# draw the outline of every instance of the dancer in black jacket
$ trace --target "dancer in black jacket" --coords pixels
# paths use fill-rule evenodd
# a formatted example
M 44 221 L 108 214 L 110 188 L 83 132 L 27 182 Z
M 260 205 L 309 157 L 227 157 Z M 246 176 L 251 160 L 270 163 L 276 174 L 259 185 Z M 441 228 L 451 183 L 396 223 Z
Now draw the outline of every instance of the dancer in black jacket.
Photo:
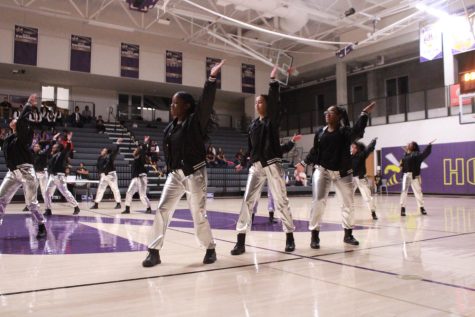
M 116 204 L 115 209 L 121 209 L 121 198 L 120 191 L 118 185 L 118 178 L 115 165 L 115 161 L 116 157 L 119 152 L 119 144 L 121 144 L 124 139 L 120 138 L 117 141 L 117 146 L 112 150 L 105 148 L 102 149 L 97 161 L 97 170 L 100 176 L 100 179 L 94 202 L 94 204 L 90 209 L 98 209 L 98 204 L 100 203 L 107 188 L 109 185 L 113 193 Z
M 259 117 L 253 120 L 249 127 L 248 140 L 248 149 L 250 152 L 250 165 L 249 174 L 239 219 L 236 226 L 238 232 L 236 245 L 231 251 L 231 255 L 239 255 L 245 252 L 245 240 L 246 234 L 250 231 L 252 223 L 252 211 L 255 204 L 259 198 L 266 179 L 272 192 L 275 204 L 275 209 L 280 212 L 284 231 L 286 234 L 286 241 L 285 252 L 291 252 L 295 250 L 295 244 L 293 234 L 295 228 L 292 217 L 289 204 L 284 177 L 285 172 L 282 165 L 282 149 L 280 143 L 280 131 L 281 105 L 279 101 L 279 84 L 275 79 L 277 68 L 275 66 L 270 75 L 270 85 L 268 95 L 261 95 L 256 98 L 255 107 Z
M 370 186 L 368 180 L 366 176 L 366 160 L 370 154 L 374 151 L 376 143 L 377 138 L 374 138 L 367 147 L 364 143 L 356 141 L 352 143 L 351 148 L 352 163 L 353 173 L 353 193 L 358 188 L 371 213 L 373 220 L 377 220 L 375 199 L 372 197 L 371 192 Z
M 48 216 L 52 215 L 52 198 L 57 188 L 66 199 L 74 208 L 73 214 L 77 215 L 80 211 L 78 203 L 67 187 L 66 176 L 65 171 L 67 167 L 68 158 L 70 157 L 71 146 L 72 132 L 67 133 L 66 146 L 58 142 L 52 146 L 51 156 L 48 162 L 48 172 L 49 176 L 45 201 L 45 215 Z M 55 139 L 59 136 L 56 134 Z
M 420 152 L 419 145 L 414 141 L 410 142 L 406 147 L 406 152 L 401 162 L 403 177 L 402 188 L 400 200 L 401 210 L 401 216 L 406 216 L 406 210 L 405 208 L 409 186 L 411 186 L 419 209 L 422 215 L 426 215 L 427 213 L 424 207 L 422 188 L 422 180 L 420 175 L 421 163 L 431 154 L 432 144 L 436 140 L 432 140 L 421 154 Z
M 125 206 L 126 210 L 121 213 L 124 214 L 130 214 L 130 207 L 133 196 L 136 192 L 139 192 L 140 199 L 147 208 L 146 213 L 151 214 L 151 206 L 149 198 L 147 196 L 147 183 L 148 185 L 147 171 L 145 166 L 146 162 L 147 150 L 147 143 L 151 137 L 145 137 L 145 144 L 141 144 L 134 150 L 133 155 L 134 160 L 133 160 L 131 169 L 132 171 L 132 179 L 129 185 L 128 189 L 126 193 Z
M 205 265 L 216 261 L 215 243 L 207 217 L 206 210 L 206 200 L 207 180 L 205 143 L 208 139 L 209 128 L 214 122 L 211 118 L 213 114 L 213 108 L 216 90 L 216 78 L 224 62 L 224 60 L 211 69 L 209 78 L 206 82 L 200 102 L 196 105 L 193 97 L 187 92 L 176 92 L 172 99 L 171 114 L 174 119 L 166 128 L 164 132 L 164 149 L 167 167 L 169 172 L 158 206 L 152 231 L 152 238 L 148 248 L 149 254 L 142 263 L 144 267 L 151 267 L 161 263 L 159 252 L 163 245 L 165 233 L 176 206 L 182 196 L 186 193 L 194 224 L 195 234 L 201 246 L 207 249 L 203 261 Z
M 314 139 L 314 144 L 305 160 L 295 166 L 299 172 L 304 171 L 307 164 L 313 164 L 315 168 L 312 178 L 313 194 L 313 198 L 309 224 L 309 230 L 311 230 L 311 248 L 316 249 L 320 249 L 320 242 L 319 233 L 323 215 L 332 181 L 335 185 L 336 192 L 342 203 L 342 225 L 345 231 L 344 242 L 353 245 L 359 245 L 359 242 L 353 237 L 352 232 L 354 221 L 354 216 L 352 174 L 352 164 L 351 155 L 349 150 L 351 143 L 357 139 L 362 137 L 368 120 L 368 116 L 376 103 L 372 102 L 363 111 L 354 126 L 350 127 L 347 113 L 344 108 L 337 106 L 330 106 L 325 113 L 325 118 L 327 125 L 316 132 Z
M 27 205 L 34 219 L 38 224 L 37 238 L 46 238 L 45 220 L 39 209 L 37 198 L 38 179 L 37 179 L 33 164 L 33 159 L 30 147 L 33 139 L 34 129 L 28 120 L 32 107 L 36 105 L 36 93 L 29 97 L 28 102 L 24 107 L 17 119 L 13 119 L 10 124 L 13 133 L 5 139 L 2 147 L 8 171 L 4 178 L 0 187 L 0 225 L 1 225 L 6 206 L 10 203 L 17 190 L 23 185 L 24 194 Z

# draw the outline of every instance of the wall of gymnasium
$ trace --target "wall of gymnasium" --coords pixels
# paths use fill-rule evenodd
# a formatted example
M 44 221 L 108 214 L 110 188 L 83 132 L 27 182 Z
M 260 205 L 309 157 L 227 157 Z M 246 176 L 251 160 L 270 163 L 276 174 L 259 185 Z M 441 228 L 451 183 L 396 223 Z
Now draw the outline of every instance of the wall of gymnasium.
M 189 45 L 183 41 L 151 35 L 131 32 L 124 32 L 94 27 L 84 23 L 70 22 L 59 20 L 62 27 L 58 28 L 58 20 L 29 14 L 22 14 L 16 12 L 2 17 L 0 24 L 0 37 L 2 41 L 0 48 L 0 63 L 13 64 L 14 24 L 36 27 L 39 31 L 37 67 L 42 68 L 69 71 L 70 45 L 70 38 L 71 34 L 90 36 L 92 40 L 91 67 L 91 75 L 99 75 L 119 77 L 120 65 L 120 42 L 132 43 L 140 45 L 140 57 L 139 80 L 159 82 L 165 83 L 165 50 L 170 50 L 183 52 L 183 86 L 202 87 L 205 77 L 205 57 L 224 58 L 228 60 L 222 70 L 222 90 L 241 93 L 241 63 L 255 64 L 256 68 L 256 94 L 267 93 L 267 85 L 270 68 L 253 60 L 242 57 L 236 57 L 220 52 Z M 96 104 L 98 114 L 106 115 L 109 106 L 117 104 L 117 93 L 128 93 L 123 91 L 101 90 L 89 87 L 86 82 L 80 86 L 70 87 L 72 100 L 92 101 Z M 217 112 L 240 117 L 243 111 L 245 98 L 253 99 L 253 96 L 243 94 L 243 99 L 233 104 L 220 103 L 217 99 Z M 2 90 L 15 90 L 19 93 L 28 94 L 33 87 L 36 92 L 40 89 L 40 83 L 29 85 L 25 91 L 20 88 L 24 86 L 21 82 L 10 81 L 10 85 L 2 86 Z M 253 108 L 247 107 L 248 115 L 253 116 Z M 47 79 L 41 84 L 48 84 Z

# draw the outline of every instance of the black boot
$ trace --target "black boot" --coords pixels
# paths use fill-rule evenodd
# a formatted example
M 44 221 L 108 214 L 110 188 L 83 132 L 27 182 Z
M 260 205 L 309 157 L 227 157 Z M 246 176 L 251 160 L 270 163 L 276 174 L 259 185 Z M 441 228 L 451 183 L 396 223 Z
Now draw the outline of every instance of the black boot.
M 203 261 L 204 264 L 210 264 L 214 263 L 217 259 L 215 250 L 214 248 L 212 249 L 207 249 Z
M 295 243 L 294 239 L 293 234 L 291 231 L 290 233 L 286 233 L 286 241 L 285 252 L 293 252 L 295 249 Z
M 245 253 L 245 242 L 246 234 L 242 233 L 239 233 L 237 236 L 237 242 L 233 249 L 231 251 L 231 255 L 239 255 Z
M 277 223 L 277 222 L 274 217 L 274 213 L 273 211 L 269 211 L 269 222 L 270 224 L 274 224 Z
M 405 207 L 401 207 L 401 216 L 406 216 L 406 212 Z
M 123 210 L 122 214 L 130 214 L 130 206 L 126 206 L 124 212 Z
M 344 229 L 345 233 L 344 240 L 345 243 L 353 245 L 359 245 L 359 242 L 353 237 L 352 233 L 352 229 Z
M 95 202 L 94 205 L 89 209 L 98 209 L 98 203 Z
M 371 213 L 373 221 L 374 220 L 378 220 L 378 218 L 375 211 L 372 211 Z
M 121 203 L 117 203 L 114 209 L 121 209 Z
M 311 242 L 310 247 L 313 249 L 319 249 L 320 247 L 319 242 L 320 244 L 319 234 L 319 230 L 312 230 L 311 233 Z
M 27 212 L 29 211 L 28 206 L 25 206 L 22 211 Z
M 79 206 L 75 206 L 77 207 L 74 207 L 74 210 L 73 215 L 75 215 L 79 214 L 80 210 Z
M 151 207 L 148 207 L 146 211 L 144 212 L 147 214 L 151 214 L 152 212 Z
M 37 239 L 41 239 L 46 238 L 47 234 L 47 232 L 44 224 L 39 224 L 38 227 L 38 231 L 36 237 Z
M 420 207 L 420 211 L 422 215 L 427 215 L 427 213 L 424 207 Z
M 51 209 L 46 209 L 43 215 L 46 216 L 51 216 L 52 214 L 52 213 Z
M 146 258 L 142 263 L 143 267 L 152 267 L 161 263 L 159 252 L 158 250 L 154 249 L 148 249 L 148 253 L 149 252 Z

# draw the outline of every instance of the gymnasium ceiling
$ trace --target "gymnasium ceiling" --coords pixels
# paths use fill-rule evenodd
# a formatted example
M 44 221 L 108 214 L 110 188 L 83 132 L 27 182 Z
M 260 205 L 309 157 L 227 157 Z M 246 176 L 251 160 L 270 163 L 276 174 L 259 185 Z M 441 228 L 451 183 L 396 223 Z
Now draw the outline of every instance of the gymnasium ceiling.
M 419 3 L 448 12 L 470 13 L 475 4 L 475 0 L 269 0 L 159 0 L 156 6 L 146 13 L 130 10 L 126 0 L 1 0 L 0 8 L 15 10 L 71 21 L 80 21 L 96 27 L 127 32 L 138 32 L 154 36 L 178 39 L 192 46 L 199 46 L 239 56 L 246 56 L 267 64 L 281 51 L 293 56 L 295 65 L 301 74 L 293 79 L 294 83 L 311 80 L 333 72 L 336 61 L 335 52 L 351 43 L 357 43 L 353 52 L 343 59 L 351 68 L 359 68 L 369 65 L 374 65 L 381 55 L 386 62 L 418 56 L 418 30 L 421 25 L 434 21 L 434 17 L 414 6 Z M 285 38 L 290 35 L 297 38 Z M 274 32 L 269 34 L 262 30 Z

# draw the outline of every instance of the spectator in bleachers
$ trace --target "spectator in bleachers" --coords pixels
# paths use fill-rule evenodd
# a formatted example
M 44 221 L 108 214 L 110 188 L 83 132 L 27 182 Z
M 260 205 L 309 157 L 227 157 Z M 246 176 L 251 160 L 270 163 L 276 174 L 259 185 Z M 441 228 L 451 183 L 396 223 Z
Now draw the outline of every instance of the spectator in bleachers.
M 56 124 L 56 117 L 53 111 L 49 110 L 48 110 L 43 118 L 43 126 L 50 130 L 55 128 Z
M 89 179 L 89 170 L 85 167 L 83 162 L 80 162 L 79 166 L 76 170 L 76 178 L 78 179 L 82 179 L 86 180 Z
M 2 147 L 5 139 L 7 136 L 7 129 L 4 128 L 0 128 L 0 151 Z
M 53 113 L 54 115 L 54 126 L 63 126 L 63 116 L 61 110 L 60 112 L 58 108 L 56 105 Z
M 215 157 L 217 154 L 217 152 L 214 146 L 210 143 L 208 147 L 208 151 L 211 151 Z
M 8 97 L 6 96 L 5 96 L 3 101 L 0 104 L 0 114 L 3 119 L 8 120 L 10 116 L 10 112 L 12 107 L 11 103 L 8 101 Z
M 221 167 L 233 166 L 234 164 L 233 162 L 226 160 L 225 156 L 224 151 L 220 146 L 218 149 L 218 151 L 216 157 L 217 165 Z
M 42 104 L 39 111 L 40 115 L 41 123 L 42 128 L 47 128 L 48 126 L 48 119 L 47 121 L 48 114 L 50 111 L 46 105 L 47 104 L 43 103 Z
M 207 150 L 206 157 L 206 166 L 209 167 L 214 167 L 218 166 L 218 163 L 216 159 L 216 156 L 213 151 L 212 145 L 209 145 Z
M 41 116 L 39 111 L 37 107 L 33 107 L 31 112 L 28 118 L 32 127 L 34 127 L 34 129 L 41 129 Z
M 84 110 L 82 112 L 82 117 L 84 121 L 84 123 L 90 123 L 92 119 L 92 112 L 90 111 L 89 106 L 86 105 Z
M 82 128 L 83 126 L 83 119 L 79 111 L 80 111 L 78 106 L 76 106 L 74 112 L 70 117 L 70 122 L 73 127 L 77 127 Z
M 19 118 L 21 113 L 23 110 L 23 105 L 20 105 L 19 108 L 17 108 L 13 111 L 12 118 L 13 119 L 19 120 L 17 119 Z
M 294 170 L 295 186 L 307 186 L 307 175 L 304 173 L 306 172 L 300 172 L 296 169 Z
M 96 121 L 96 131 L 99 133 L 105 133 L 106 130 L 104 120 L 103 120 L 101 115 L 99 115 Z

